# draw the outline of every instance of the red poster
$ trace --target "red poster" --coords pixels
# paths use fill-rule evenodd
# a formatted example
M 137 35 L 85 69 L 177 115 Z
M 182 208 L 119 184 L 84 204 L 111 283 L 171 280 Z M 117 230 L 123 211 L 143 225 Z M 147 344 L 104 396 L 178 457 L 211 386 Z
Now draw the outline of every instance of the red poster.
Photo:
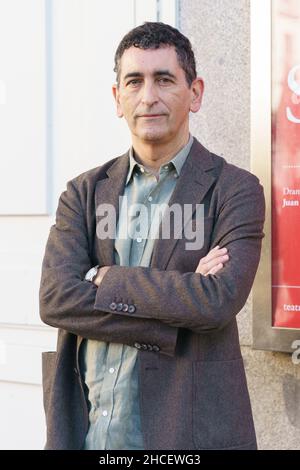
M 273 326 L 288 328 L 300 328 L 300 0 L 272 0 L 272 7 L 272 153 L 272 302 Z

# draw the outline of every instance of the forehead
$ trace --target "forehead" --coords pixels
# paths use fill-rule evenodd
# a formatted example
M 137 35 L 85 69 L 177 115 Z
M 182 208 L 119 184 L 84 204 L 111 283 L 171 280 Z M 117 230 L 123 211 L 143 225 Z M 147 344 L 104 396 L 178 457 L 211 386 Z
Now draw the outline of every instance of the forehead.
M 167 69 L 177 75 L 184 72 L 183 71 L 178 62 L 177 54 L 174 46 L 167 46 L 156 49 L 141 49 L 133 46 L 123 52 L 121 60 L 121 77 L 132 72 L 137 72 L 145 74 L 150 74 L 159 69 Z

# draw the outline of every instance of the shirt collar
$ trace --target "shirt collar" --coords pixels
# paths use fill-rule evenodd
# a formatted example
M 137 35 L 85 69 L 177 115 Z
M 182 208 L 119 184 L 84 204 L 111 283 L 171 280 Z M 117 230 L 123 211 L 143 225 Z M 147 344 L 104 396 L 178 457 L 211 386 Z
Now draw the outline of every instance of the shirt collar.
M 169 165 L 171 162 L 174 167 L 178 175 L 179 176 L 184 163 L 190 151 L 194 139 L 192 135 L 190 134 L 188 143 L 168 162 L 165 162 L 160 168 L 165 165 Z M 134 151 L 132 145 L 129 151 L 129 168 L 127 176 L 125 185 L 127 185 L 131 178 L 133 172 L 136 167 L 140 168 L 142 172 L 146 171 L 143 165 L 137 162 L 134 156 Z

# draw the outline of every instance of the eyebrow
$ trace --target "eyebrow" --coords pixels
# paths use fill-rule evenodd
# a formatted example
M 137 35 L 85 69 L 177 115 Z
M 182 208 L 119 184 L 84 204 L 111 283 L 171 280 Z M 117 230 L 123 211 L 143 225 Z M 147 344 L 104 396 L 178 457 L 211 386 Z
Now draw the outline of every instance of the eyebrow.
M 155 77 L 164 75 L 174 79 L 177 77 L 168 70 L 156 70 L 155 72 L 154 70 L 153 76 Z M 127 74 L 126 74 L 123 80 L 127 80 L 129 78 L 140 77 L 144 77 L 144 74 L 140 72 L 131 72 Z

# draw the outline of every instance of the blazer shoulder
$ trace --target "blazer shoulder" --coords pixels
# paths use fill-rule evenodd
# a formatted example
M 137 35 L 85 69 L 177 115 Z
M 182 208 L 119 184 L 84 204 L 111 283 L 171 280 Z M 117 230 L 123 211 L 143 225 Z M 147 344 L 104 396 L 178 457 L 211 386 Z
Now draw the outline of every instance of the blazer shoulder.
M 223 157 L 210 152 L 211 157 L 215 164 L 218 171 L 220 180 L 224 183 L 225 182 L 229 184 L 234 184 L 234 186 L 241 184 L 257 185 L 261 185 L 259 178 L 249 170 L 240 167 L 234 164 L 229 162 L 226 158 Z

